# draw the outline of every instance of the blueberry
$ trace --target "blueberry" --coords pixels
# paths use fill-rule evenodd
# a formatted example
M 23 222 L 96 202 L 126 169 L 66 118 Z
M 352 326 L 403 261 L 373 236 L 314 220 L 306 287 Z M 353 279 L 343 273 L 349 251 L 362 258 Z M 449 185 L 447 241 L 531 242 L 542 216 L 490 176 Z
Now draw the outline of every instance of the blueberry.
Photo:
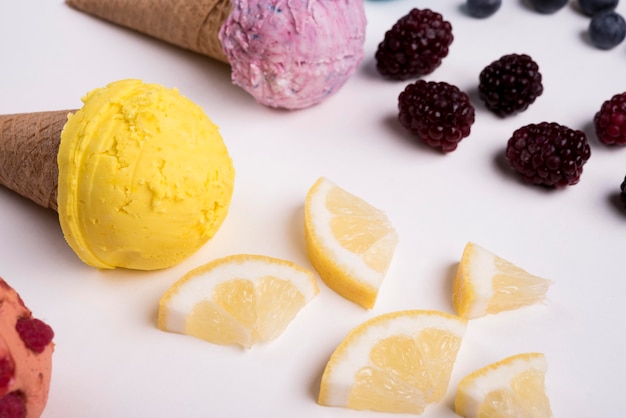
M 610 11 L 598 14 L 592 18 L 589 27 L 589 36 L 593 45 L 600 49 L 610 49 L 621 43 L 626 38 L 626 22 L 622 16 L 615 12 Z
M 502 0 L 467 0 L 466 6 L 468 11 L 471 16 L 479 18 L 483 18 L 488 17 L 494 14 L 500 7 L 502 3 Z
M 569 0 L 528 0 L 531 5 L 540 13 L 549 14 L 553 13 L 561 9 L 567 4 Z
M 581 10 L 585 15 L 589 16 L 593 16 L 598 13 L 603 12 L 613 11 L 617 6 L 619 0 L 578 0 L 578 4 Z

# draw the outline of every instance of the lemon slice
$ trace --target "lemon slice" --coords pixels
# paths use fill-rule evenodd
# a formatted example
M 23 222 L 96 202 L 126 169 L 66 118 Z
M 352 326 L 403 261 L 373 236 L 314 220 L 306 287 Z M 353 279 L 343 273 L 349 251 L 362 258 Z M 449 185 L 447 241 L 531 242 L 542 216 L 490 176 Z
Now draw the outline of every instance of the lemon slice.
M 366 308 L 373 308 L 379 289 L 390 265 L 398 241 L 396 233 L 384 212 L 372 206 L 360 198 L 344 190 L 322 176 L 312 187 L 307 194 L 305 206 L 305 230 L 307 253 L 312 264 L 325 283 L 338 294 Z
M 421 414 L 428 404 L 440 401 L 447 391 L 451 374 L 466 328 L 466 320 L 455 316 L 436 311 L 409 310 L 390 313 L 375 317 L 359 325 L 349 333 L 332 354 L 323 373 L 318 401 L 320 405 L 344 407 L 352 409 L 385 412 Z
M 223 345 L 238 344 L 248 349 L 257 343 L 272 340 L 279 336 L 302 308 L 317 295 L 319 291 L 313 273 L 289 261 L 258 255 L 241 254 L 218 259 L 189 272 L 170 287 L 160 299 L 158 318 L 158 327 L 162 330 L 195 336 L 210 342 Z
M 510 262 L 475 244 L 470 242 L 465 247 L 454 282 L 452 299 L 454 307 L 458 315 L 467 319 L 471 319 L 508 310 L 512 310 L 544 301 L 551 281 L 531 274 Z
M 547 368 L 547 363 L 545 357 L 542 353 L 524 353 L 509 357 L 480 369 L 466 376 L 460 381 L 455 402 L 456 413 L 466 418 L 549 418 L 553 416 L 545 387 L 545 376 Z

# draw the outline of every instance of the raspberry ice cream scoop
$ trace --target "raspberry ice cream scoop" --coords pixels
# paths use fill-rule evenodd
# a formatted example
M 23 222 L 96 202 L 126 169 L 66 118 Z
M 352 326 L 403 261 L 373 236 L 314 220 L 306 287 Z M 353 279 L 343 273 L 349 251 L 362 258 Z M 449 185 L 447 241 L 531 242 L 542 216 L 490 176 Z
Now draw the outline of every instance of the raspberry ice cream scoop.
M 231 66 L 233 82 L 243 88 L 261 103 L 270 107 L 303 108 L 317 104 L 340 89 L 354 72 L 363 57 L 363 46 L 366 21 L 361 0 L 310 1 L 306 2 L 282 0 L 276 1 L 238 0 L 233 2 L 233 9 L 221 28 L 219 38 Z
M 54 333 L 51 327 L 42 321 L 33 317 L 32 313 L 25 305 L 17 292 L 0 277 L 0 417 L 7 418 L 35 418 L 40 417 L 47 403 L 52 369 L 52 356 L 54 348 L 53 338 Z
M 230 64 L 232 82 L 243 88 L 260 103 L 270 107 L 288 109 L 302 109 L 318 104 L 338 91 L 355 71 L 363 57 L 366 22 L 363 0 L 314 0 L 302 1 L 280 0 L 189 0 L 182 2 L 167 0 L 66 0 L 67 5 L 97 17 Z

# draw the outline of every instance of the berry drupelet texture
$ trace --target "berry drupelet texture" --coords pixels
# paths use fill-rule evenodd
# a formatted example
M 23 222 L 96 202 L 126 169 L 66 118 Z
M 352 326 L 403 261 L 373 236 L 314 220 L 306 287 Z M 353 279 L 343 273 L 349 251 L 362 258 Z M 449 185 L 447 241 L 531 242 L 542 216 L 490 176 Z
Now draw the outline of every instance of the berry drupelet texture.
M 19 391 L 11 392 L 0 399 L 0 417 L 5 418 L 25 418 L 27 415 L 26 400 L 25 402 L 24 395 Z
M 40 353 L 43 352 L 47 345 L 50 344 L 54 336 L 54 333 L 51 327 L 42 321 L 38 319 L 30 317 L 19 318 L 16 324 L 16 331 L 28 349 L 36 353 Z
M 503 117 L 526 110 L 543 92 L 542 76 L 538 64 L 527 54 L 508 54 L 493 62 L 483 69 L 479 75 L 479 96 L 484 102 L 487 108 L 496 114 Z
M 626 145 L 626 92 L 615 95 L 601 105 L 601 109 L 594 115 L 594 123 L 596 134 L 600 142 L 606 145 Z
M 597 48 L 605 50 L 611 49 L 620 44 L 626 37 L 626 22 L 622 16 L 615 12 L 611 11 L 597 14 L 593 16 L 590 22 L 588 32 L 591 43 Z
M 518 173 L 525 182 L 532 184 L 558 188 L 578 183 L 585 164 L 591 156 L 590 146 L 584 133 L 556 123 L 543 122 L 538 124 L 530 124 L 517 129 L 508 141 L 506 149 L 506 157 L 512 169 Z
M 429 74 L 441 65 L 442 59 L 448 55 L 449 47 L 453 40 L 452 27 L 450 23 L 443 19 L 442 15 L 427 9 L 420 10 L 414 8 L 409 13 L 398 20 L 391 29 L 387 31 L 375 54 L 376 67 L 380 74 L 388 78 L 398 80 L 405 80 Z
M 408 85 L 399 96 L 398 100 L 399 118 L 400 124 L 429 146 L 440 149 L 445 153 L 455 150 L 459 142 L 470 134 L 471 128 L 475 120 L 475 111 L 467 94 L 455 86 L 444 82 L 418 80 L 414 83 Z

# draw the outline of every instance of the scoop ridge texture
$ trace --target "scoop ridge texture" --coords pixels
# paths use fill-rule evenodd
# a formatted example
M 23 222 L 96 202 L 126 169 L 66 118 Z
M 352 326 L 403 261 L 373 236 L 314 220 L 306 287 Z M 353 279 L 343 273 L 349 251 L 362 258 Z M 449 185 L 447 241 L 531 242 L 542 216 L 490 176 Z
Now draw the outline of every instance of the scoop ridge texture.
M 175 265 L 197 250 L 216 233 L 227 214 L 234 184 L 234 171 L 230 157 L 218 129 L 200 108 L 177 91 L 154 84 L 145 84 L 138 80 L 122 80 L 90 92 L 83 98 L 84 106 L 74 114 L 70 115 L 62 133 L 58 157 L 59 171 L 59 218 L 66 240 L 83 261 L 98 268 L 120 267 L 143 270 L 155 270 Z
M 266 0 L 235 0 L 230 14 L 220 29 L 219 38 L 232 69 L 231 76 L 233 83 L 240 86 L 264 105 L 289 109 L 305 108 L 319 103 L 342 87 L 357 68 L 363 57 L 366 22 L 363 0 L 281 0 L 270 2 Z

